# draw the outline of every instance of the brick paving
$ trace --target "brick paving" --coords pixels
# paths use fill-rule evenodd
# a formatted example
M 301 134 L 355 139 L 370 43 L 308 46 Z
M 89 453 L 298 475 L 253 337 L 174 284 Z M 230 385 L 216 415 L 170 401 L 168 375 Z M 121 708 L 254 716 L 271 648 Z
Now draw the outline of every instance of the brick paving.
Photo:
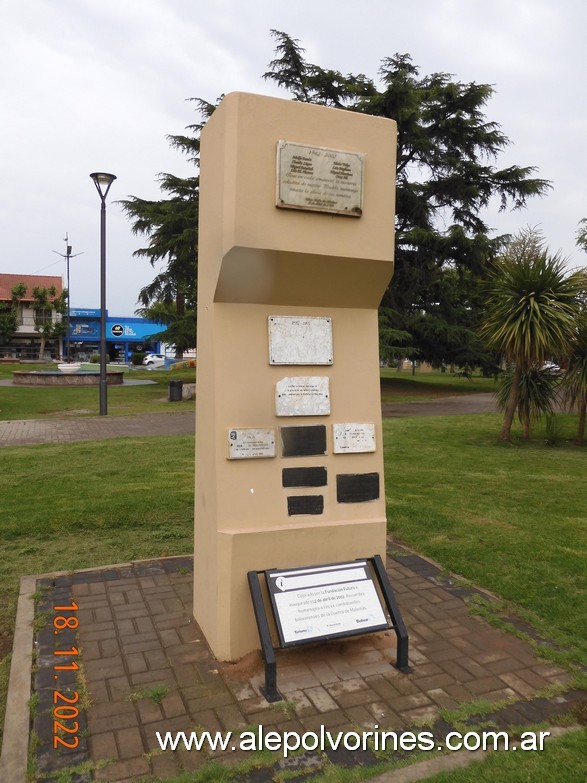
M 264 731 L 305 731 L 374 729 L 401 730 L 423 724 L 434 728 L 437 740 L 451 728 L 439 719 L 439 708 L 453 709 L 463 701 L 511 702 L 493 715 L 496 724 L 508 729 L 555 718 L 586 697 L 574 691 L 551 699 L 533 697 L 547 686 L 568 684 L 569 672 L 536 658 L 528 643 L 492 627 L 469 612 L 465 598 L 476 591 L 442 579 L 439 568 L 403 550 L 388 559 L 388 572 L 410 634 L 410 675 L 395 669 L 395 637 L 392 631 L 277 653 L 277 685 L 285 701 L 269 705 L 260 692 L 265 676 L 260 657 L 256 653 L 237 665 L 221 665 L 212 655 L 192 614 L 192 559 L 168 558 L 38 580 L 38 589 L 44 594 L 37 611 L 49 612 L 56 602 L 78 602 L 79 629 L 59 635 L 59 645 L 79 644 L 91 705 L 81 718 L 79 747 L 62 755 L 53 750 L 50 714 L 53 704 L 54 631 L 51 623 L 37 634 L 37 669 L 33 685 L 39 701 L 34 727 L 40 738 L 36 759 L 41 781 L 60 768 L 89 760 L 93 771 L 78 775 L 76 780 L 127 783 L 193 770 L 213 757 L 230 764 L 244 759 L 243 752 L 160 751 L 155 731 L 233 731 L 262 724 Z M 321 768 L 325 757 L 306 753 L 301 759 L 283 760 L 274 768 L 260 768 L 246 781 L 271 781 L 277 769 L 295 769 L 301 779 Z M 371 752 L 329 752 L 325 755 L 340 764 L 368 764 L 377 761 Z M 60 680 L 59 687 L 74 683 L 73 672 L 70 679 Z

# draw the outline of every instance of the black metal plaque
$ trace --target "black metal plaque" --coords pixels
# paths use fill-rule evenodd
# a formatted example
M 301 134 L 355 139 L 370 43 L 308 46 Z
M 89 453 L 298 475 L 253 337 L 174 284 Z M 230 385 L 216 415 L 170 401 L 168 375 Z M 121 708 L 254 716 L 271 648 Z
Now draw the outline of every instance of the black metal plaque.
M 352 474 L 338 474 L 336 478 L 337 480 L 337 501 L 340 503 L 355 503 L 375 500 L 380 497 L 380 488 L 379 473 Z
M 322 455 L 326 453 L 326 425 L 313 425 L 311 426 L 293 426 L 280 428 L 283 447 L 282 452 L 282 457 L 303 456 Z
M 327 471 L 325 467 L 302 467 L 298 468 L 284 468 L 282 471 L 282 486 L 286 488 L 291 487 L 318 487 L 327 485 Z
M 324 497 L 321 495 L 303 495 L 299 496 L 289 496 L 287 500 L 289 516 L 300 515 L 318 515 L 323 513 L 324 507 Z

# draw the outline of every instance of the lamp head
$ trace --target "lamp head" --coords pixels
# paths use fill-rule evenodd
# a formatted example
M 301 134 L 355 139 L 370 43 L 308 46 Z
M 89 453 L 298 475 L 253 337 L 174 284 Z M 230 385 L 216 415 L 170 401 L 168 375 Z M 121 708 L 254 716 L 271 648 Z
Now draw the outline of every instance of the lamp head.
M 101 172 L 95 172 L 90 175 L 95 185 L 101 199 L 103 203 L 105 200 L 111 185 L 116 178 L 113 174 Z

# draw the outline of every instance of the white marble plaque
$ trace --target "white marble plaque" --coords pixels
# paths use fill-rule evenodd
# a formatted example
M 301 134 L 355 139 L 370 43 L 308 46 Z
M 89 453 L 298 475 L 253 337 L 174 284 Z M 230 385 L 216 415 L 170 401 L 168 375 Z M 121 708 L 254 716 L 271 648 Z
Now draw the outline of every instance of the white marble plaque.
M 269 336 L 269 360 L 271 365 L 333 365 L 333 359 L 332 318 L 323 317 L 297 316 L 269 316 L 268 320 Z
M 375 425 L 372 423 L 342 423 L 333 425 L 334 454 L 372 452 L 376 451 L 375 436 Z
M 285 377 L 276 384 L 276 416 L 330 415 L 329 378 L 320 376 L 301 376 L 297 377 Z
M 228 429 L 228 459 L 272 458 L 276 456 L 276 434 L 274 429 L 239 428 Z
M 352 152 L 309 146 L 281 140 L 277 146 L 277 186 L 276 205 L 281 208 L 297 209 L 324 212 L 354 217 L 361 217 L 363 204 L 364 153 Z

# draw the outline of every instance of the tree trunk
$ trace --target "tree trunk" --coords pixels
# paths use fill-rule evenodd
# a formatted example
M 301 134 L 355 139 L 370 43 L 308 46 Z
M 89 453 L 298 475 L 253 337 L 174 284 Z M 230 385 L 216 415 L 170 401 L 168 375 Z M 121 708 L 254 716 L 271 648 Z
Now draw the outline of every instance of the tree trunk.
M 42 332 L 40 335 L 40 344 L 39 353 L 38 357 L 40 361 L 44 359 L 45 345 L 46 341 L 45 336 Z
M 504 420 L 500 434 L 500 440 L 507 441 L 511 441 L 511 430 L 518 401 L 520 381 L 521 379 L 521 371 L 516 365 L 505 413 Z

